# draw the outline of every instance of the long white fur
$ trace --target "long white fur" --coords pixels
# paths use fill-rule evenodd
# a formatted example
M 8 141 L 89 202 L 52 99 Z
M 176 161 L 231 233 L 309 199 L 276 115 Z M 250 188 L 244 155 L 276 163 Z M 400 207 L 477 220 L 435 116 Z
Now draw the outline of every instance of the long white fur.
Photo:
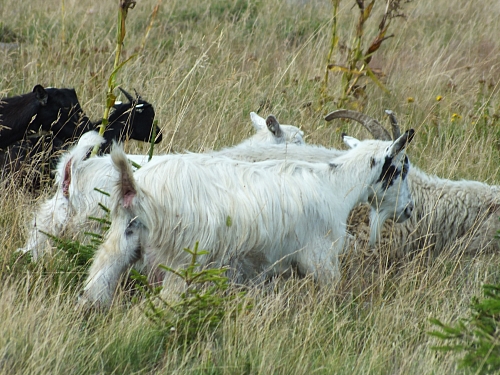
M 237 263 L 242 279 L 250 279 L 261 273 L 268 274 L 279 273 L 295 264 L 301 273 L 312 273 L 320 284 L 329 285 L 339 276 L 338 256 L 344 245 L 346 222 L 349 213 L 354 206 L 374 195 L 379 198 L 380 210 L 394 211 L 394 202 L 399 202 L 401 213 L 411 201 L 405 181 L 399 190 L 392 190 L 392 195 L 388 197 L 380 181 L 382 166 L 388 155 L 394 156 L 393 163 L 398 167 L 403 157 L 400 152 L 405 143 L 401 139 L 396 143 L 370 140 L 361 142 L 355 147 L 327 163 L 311 163 L 293 160 L 273 160 L 251 163 L 220 156 L 201 154 L 173 155 L 166 159 L 155 159 L 134 173 L 120 147 L 112 151 L 113 162 L 119 172 L 112 194 L 112 224 L 107 238 L 96 254 L 85 286 L 82 301 L 107 306 L 110 302 L 120 276 L 141 254 L 152 268 L 161 263 L 174 268 L 186 264 L 190 257 L 182 250 L 199 242 L 199 248 L 209 250 L 210 254 L 199 259 L 203 265 L 224 265 Z
M 483 252 L 500 252 L 500 242 L 497 237 L 500 229 L 500 185 L 489 185 L 478 181 L 468 180 L 451 180 L 428 174 L 413 166 L 408 175 L 408 184 L 415 201 L 415 209 L 410 219 L 403 223 L 387 222 L 382 230 L 378 248 L 391 251 L 385 254 L 395 258 L 424 253 L 435 256 L 443 252 L 474 255 Z M 349 220 L 349 229 L 355 236 L 358 247 L 364 247 L 369 240 L 372 223 L 367 220 L 367 208 L 365 204 L 354 209 Z M 363 124 L 375 136 L 374 130 L 384 138 L 380 123 L 364 115 L 363 119 L 350 117 Z M 395 127 L 399 129 L 393 113 L 387 110 Z
M 426 173 L 412 166 L 408 176 L 408 184 L 415 201 L 415 209 L 411 218 L 404 223 L 394 224 L 387 222 L 382 231 L 379 247 L 389 248 L 393 257 L 400 258 L 410 254 L 414 255 L 424 251 L 436 256 L 446 250 L 458 254 L 477 254 L 481 252 L 500 252 L 500 241 L 495 237 L 500 227 L 500 185 L 490 185 L 476 181 L 464 180 L 459 181 L 440 178 Z M 350 223 L 350 229 L 357 239 L 360 247 L 369 240 L 370 225 L 366 219 L 366 207 L 357 207 L 352 213 Z
M 29 252 L 35 260 L 45 253 L 52 243 L 46 233 L 59 237 L 64 234 L 71 236 L 80 232 L 91 224 L 88 220 L 89 216 L 99 217 L 103 213 L 98 204 L 109 205 L 109 200 L 107 196 L 95 190 L 97 188 L 105 192 L 110 192 L 111 188 L 110 183 L 116 174 L 115 169 L 111 167 L 111 160 L 109 155 L 89 159 L 85 159 L 90 148 L 97 144 L 101 144 L 103 140 L 95 131 L 83 134 L 76 147 L 62 155 L 57 166 L 55 184 L 56 190 L 55 194 L 41 203 L 30 222 L 27 242 L 24 247 L 17 250 L 25 253 Z M 256 131 L 254 135 L 240 144 L 244 152 L 258 144 L 289 144 L 300 145 L 304 144 L 303 133 L 300 129 L 292 125 L 284 125 L 278 124 L 281 131 L 279 137 L 274 136 L 266 124 L 266 120 L 251 111 L 251 120 Z M 140 165 L 144 165 L 148 160 L 148 155 L 128 155 L 129 159 Z M 241 153 L 233 147 L 222 150 L 224 154 L 238 158 Z M 272 158 L 271 153 L 267 153 L 267 158 Z M 70 181 L 69 186 L 64 186 Z

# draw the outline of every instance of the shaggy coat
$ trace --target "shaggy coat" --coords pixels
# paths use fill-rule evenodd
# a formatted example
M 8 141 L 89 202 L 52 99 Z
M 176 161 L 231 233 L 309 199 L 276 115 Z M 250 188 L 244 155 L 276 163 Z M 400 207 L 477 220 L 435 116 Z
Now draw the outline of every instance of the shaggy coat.
M 412 217 L 406 222 L 399 224 L 395 224 L 388 221 L 384 226 L 378 248 L 385 249 L 392 259 L 397 259 L 409 255 L 415 255 L 424 251 L 436 256 L 444 251 L 450 251 L 458 253 L 476 254 L 482 252 L 498 252 L 500 248 L 499 241 L 496 236 L 499 229 L 500 205 L 500 186 L 492 186 L 481 182 L 464 180 L 456 181 L 440 178 L 426 173 L 413 166 L 408 175 L 408 184 L 415 201 L 415 207 Z M 367 217 L 368 206 L 361 206 L 353 210 L 349 223 L 349 230 L 356 238 L 359 246 L 366 248 L 370 229 Z
M 458 254 L 476 254 L 482 252 L 499 252 L 500 242 L 495 236 L 500 228 L 500 186 L 487 184 L 476 181 L 466 180 L 455 181 L 427 174 L 414 166 L 408 175 L 408 185 L 415 202 L 415 209 L 410 219 L 400 224 L 389 221 L 385 224 L 377 247 L 384 250 L 393 259 L 424 252 L 433 255 L 448 251 Z M 365 205 L 354 208 L 349 221 L 349 231 L 355 235 L 358 247 L 367 249 L 370 230 L 367 212 L 369 208 Z M 378 139 L 387 140 L 391 138 L 379 122 L 361 113 L 345 110 L 338 110 L 325 117 L 328 121 L 334 118 L 350 118 L 362 124 Z M 392 111 L 386 111 L 390 118 L 393 131 L 393 139 L 399 135 L 399 127 Z
M 243 280 L 251 279 L 260 274 L 271 275 L 283 272 L 293 265 L 303 274 L 312 274 L 321 285 L 329 285 L 339 276 L 338 256 L 344 246 L 346 222 L 351 209 L 360 202 L 376 199 L 379 203 L 379 210 L 392 212 L 396 209 L 398 215 L 407 218 L 411 213 L 412 202 L 405 181 L 409 163 L 402 151 L 414 133 L 409 131 L 394 142 L 368 141 L 360 142 L 347 136 L 345 140 L 353 149 L 327 163 L 311 163 L 298 161 L 276 160 L 253 163 L 201 154 L 174 155 L 167 159 L 154 160 L 133 173 L 125 154 L 118 148 L 112 152 L 112 160 L 119 174 L 112 192 L 112 224 L 106 240 L 98 251 L 89 272 L 82 301 L 105 305 L 109 304 L 121 274 L 141 256 L 153 270 L 159 263 L 175 268 L 188 264 L 190 256 L 182 250 L 193 247 L 197 241 L 201 249 L 206 249 L 211 252 L 200 259 L 202 265 L 238 265 L 237 272 Z M 403 183 L 400 188 L 391 190 L 394 196 L 386 192 L 392 180 L 387 171 L 392 170 L 394 176 L 402 176 Z
M 99 207 L 99 203 L 108 207 L 110 198 L 95 189 L 106 192 L 111 192 L 112 183 L 118 174 L 113 167 L 109 155 L 89 159 L 85 159 L 89 149 L 104 141 L 94 132 L 88 132 L 80 140 L 76 147 L 61 156 L 56 171 L 56 192 L 52 197 L 44 201 L 36 211 L 29 225 L 28 239 L 24 247 L 18 250 L 24 253 L 29 252 L 35 260 L 44 253 L 51 243 L 45 232 L 58 237 L 62 235 L 73 236 L 89 226 L 88 216 L 99 217 L 103 214 L 103 210 Z M 225 156 L 246 160 L 256 159 L 265 160 L 273 158 L 273 152 L 285 149 L 276 144 L 276 148 L 256 150 L 255 146 L 261 143 L 271 143 L 283 143 L 303 144 L 302 133 L 297 127 L 290 125 L 280 125 L 273 115 L 268 116 L 268 121 L 279 136 L 274 136 L 266 124 L 266 120 L 252 112 L 251 118 L 256 132 L 252 137 L 236 147 L 228 148 L 221 151 Z M 148 161 L 147 155 L 128 155 L 129 159 L 141 166 Z M 252 154 L 247 159 L 243 154 L 251 149 Z M 155 156 L 155 158 L 170 158 L 166 156 Z M 244 152 L 239 151 L 240 146 Z

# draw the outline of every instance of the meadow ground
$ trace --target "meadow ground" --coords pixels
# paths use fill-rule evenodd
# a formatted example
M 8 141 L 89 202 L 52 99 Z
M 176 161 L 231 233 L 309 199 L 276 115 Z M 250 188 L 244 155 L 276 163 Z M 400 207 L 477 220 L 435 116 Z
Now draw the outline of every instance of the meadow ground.
M 445 251 L 432 259 L 423 253 L 395 267 L 382 253 L 363 273 L 350 272 L 348 259 L 339 288 L 317 289 L 311 280 L 286 280 L 271 287 L 250 289 L 246 297 L 254 308 L 225 321 L 215 330 L 203 332 L 188 347 L 158 332 L 145 316 L 140 303 L 131 303 L 126 296 L 107 313 L 79 314 L 74 308 L 84 275 L 63 255 L 54 255 L 35 265 L 15 252 L 25 239 L 24 225 L 40 199 L 51 193 L 48 187 L 37 197 L 11 181 L 3 181 L 0 196 L 0 374 L 102 374 L 106 373 L 275 374 L 457 374 L 457 354 L 441 354 L 430 348 L 438 342 L 427 334 L 432 316 L 448 323 L 468 313 L 471 297 L 480 294 L 482 284 L 500 282 L 499 254 L 479 254 L 471 258 Z M 118 82 L 127 90 L 135 89 L 154 105 L 165 139 L 155 152 L 200 151 L 234 145 L 252 133 L 248 112 L 274 113 L 280 122 L 302 126 L 309 143 L 339 148 L 341 130 L 362 138 L 370 135 L 354 123 L 326 123 L 322 116 L 336 108 L 334 101 L 321 102 L 321 88 L 331 36 L 332 4 L 326 0 L 299 1 L 191 0 L 162 2 L 146 37 L 146 33 L 156 0 L 140 0 L 128 16 L 123 58 L 138 54 L 118 73 Z M 364 95 L 349 104 L 382 121 L 384 108 L 395 110 L 403 128 L 416 128 L 416 137 L 408 151 L 412 162 L 426 172 L 453 179 L 473 179 L 493 184 L 500 182 L 499 156 L 500 150 L 499 90 L 500 74 L 500 2 L 491 0 L 471 1 L 420 0 L 402 4 L 405 16 L 393 20 L 389 32 L 395 36 L 385 41 L 369 63 L 391 93 L 386 93 L 369 79 L 363 79 Z M 34 2 L 3 0 L 0 9 L 0 44 L 0 53 L 0 96 L 29 92 L 34 85 L 75 88 L 85 112 L 94 120 L 102 116 L 107 80 L 113 64 L 115 39 L 116 2 L 84 2 L 72 0 Z M 342 64 L 354 37 L 357 14 L 355 1 L 341 0 L 339 11 L 339 48 L 335 49 L 334 62 Z M 363 40 L 367 44 L 373 39 L 384 5 L 376 3 Z M 330 72 L 327 94 L 335 98 L 341 94 L 341 72 Z M 126 146 L 129 152 L 144 152 L 147 147 L 130 141 Z

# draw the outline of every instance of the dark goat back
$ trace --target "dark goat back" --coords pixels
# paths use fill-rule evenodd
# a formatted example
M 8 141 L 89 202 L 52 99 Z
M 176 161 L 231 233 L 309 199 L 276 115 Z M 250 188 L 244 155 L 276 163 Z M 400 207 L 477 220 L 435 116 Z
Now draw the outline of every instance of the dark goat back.
M 31 93 L 2 99 L 0 103 L 0 148 L 5 148 L 26 137 L 29 130 L 36 132 L 40 130 L 51 131 L 58 137 L 68 140 L 77 138 L 86 131 L 90 130 L 91 124 L 88 118 L 81 109 L 75 90 L 71 89 L 44 88 L 40 85 L 36 85 Z
M 74 89 L 62 88 L 47 88 L 48 98 L 47 105 L 41 108 L 37 117 L 43 130 L 52 131 L 55 137 L 69 141 L 73 141 L 77 139 L 84 133 L 93 129 L 92 123 L 82 110 L 78 98 Z
M 17 96 L 0 99 L 0 148 L 5 148 L 13 143 L 22 139 L 27 133 L 29 128 L 33 129 L 35 127 L 34 120 L 41 107 L 47 105 L 48 95 L 41 85 L 36 85 L 32 92 Z

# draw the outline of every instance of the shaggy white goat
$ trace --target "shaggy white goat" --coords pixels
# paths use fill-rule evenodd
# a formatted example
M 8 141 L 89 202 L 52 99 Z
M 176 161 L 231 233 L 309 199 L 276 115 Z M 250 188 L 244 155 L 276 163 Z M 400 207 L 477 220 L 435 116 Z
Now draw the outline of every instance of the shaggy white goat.
M 69 235 L 77 234 L 90 225 L 88 216 L 99 217 L 103 212 L 98 203 L 108 206 L 108 197 L 94 188 L 108 193 L 111 189 L 110 182 L 116 173 L 115 169 L 111 167 L 111 160 L 109 155 L 84 160 L 90 148 L 97 144 L 101 144 L 104 140 L 94 132 L 88 132 L 82 136 L 76 147 L 62 155 L 57 166 L 55 183 L 56 191 L 54 195 L 43 202 L 36 211 L 30 223 L 27 242 L 24 247 L 17 250 L 24 253 L 29 252 L 35 260 L 44 253 L 50 245 L 49 237 L 45 233 L 59 237 L 64 234 Z M 305 144 L 302 137 L 303 133 L 298 127 L 290 125 L 280 125 L 274 116 L 270 115 L 265 119 L 251 111 L 251 120 L 256 131 L 254 135 L 239 145 L 244 149 L 253 147 L 257 144 L 276 144 L 287 143 L 299 145 Z M 148 155 L 128 155 L 128 158 L 139 165 L 144 165 L 148 160 Z M 239 156 L 238 150 L 233 147 L 222 150 L 228 156 Z M 269 154 L 268 158 L 273 157 Z
M 339 276 L 338 255 L 344 245 L 346 221 L 351 209 L 360 202 L 377 200 L 382 217 L 386 211 L 408 219 L 413 206 L 406 183 L 409 161 L 402 151 L 413 135 L 412 129 L 394 142 L 387 142 L 370 140 L 361 142 L 351 137 L 343 137 L 351 149 L 328 163 L 314 163 L 286 160 L 274 160 L 252 163 L 206 154 L 175 155 L 154 160 L 133 173 L 125 155 L 120 148 L 115 148 L 111 155 L 119 174 L 112 193 L 112 223 L 106 239 L 96 254 L 88 276 L 81 301 L 105 306 L 109 304 L 121 274 L 142 255 L 151 269 L 161 263 L 176 268 L 187 263 L 189 256 L 182 250 L 199 242 L 200 248 L 209 250 L 210 254 L 200 258 L 202 265 L 214 263 L 218 265 L 237 264 L 241 279 L 251 279 L 257 275 L 280 273 L 294 264 L 302 274 L 313 274 L 320 284 L 328 285 Z M 399 189 L 386 190 L 400 174 L 402 182 Z
M 265 119 L 261 117 L 254 112 L 250 112 L 250 117 L 256 133 L 247 140 L 242 143 L 257 144 L 255 143 L 277 144 L 290 143 L 300 145 L 306 144 L 303 139 L 304 133 L 298 128 L 292 125 L 285 125 L 279 124 L 274 115 L 270 115 Z
M 408 184 L 415 203 L 415 209 L 410 219 L 402 224 L 387 222 L 383 229 L 379 246 L 389 249 L 396 258 L 426 250 L 431 254 L 436 255 L 446 250 L 450 251 L 473 254 L 485 251 L 500 251 L 500 242 L 495 236 L 500 228 L 500 186 L 491 186 L 482 182 L 464 180 L 454 181 L 427 174 L 413 165 L 408 175 Z M 358 206 L 352 213 L 349 223 L 349 230 L 354 234 L 358 241 L 366 243 L 370 230 L 366 214 L 368 206 Z M 328 120 L 344 117 L 353 119 L 364 125 L 369 124 L 371 132 L 376 138 L 386 140 L 391 138 L 377 121 L 365 115 L 350 111 L 339 111 L 327 116 Z M 393 128 L 393 138 L 399 136 L 399 128 L 392 112 L 388 112 Z
M 24 247 L 17 250 L 24 253 L 30 252 L 34 260 L 38 259 L 44 252 L 49 244 L 49 238 L 46 233 L 56 236 L 60 236 L 65 233 L 76 234 L 89 225 L 88 220 L 89 216 L 99 217 L 104 212 L 99 208 L 98 203 L 106 204 L 108 200 L 106 195 L 93 189 L 99 189 L 105 192 L 109 190 L 110 176 L 117 174 L 109 163 L 101 168 L 80 168 L 72 169 L 73 165 L 80 165 L 86 157 L 88 152 L 94 145 L 102 143 L 106 140 L 96 132 L 92 131 L 83 134 L 75 147 L 61 156 L 56 169 L 55 180 L 56 191 L 53 196 L 45 200 L 36 210 L 30 223 L 30 228 L 27 241 Z M 140 165 L 147 163 L 148 155 L 128 155 L 129 159 Z M 104 156 L 91 159 L 92 160 L 109 159 L 109 157 Z M 100 164 L 93 161 L 88 165 L 95 165 Z

